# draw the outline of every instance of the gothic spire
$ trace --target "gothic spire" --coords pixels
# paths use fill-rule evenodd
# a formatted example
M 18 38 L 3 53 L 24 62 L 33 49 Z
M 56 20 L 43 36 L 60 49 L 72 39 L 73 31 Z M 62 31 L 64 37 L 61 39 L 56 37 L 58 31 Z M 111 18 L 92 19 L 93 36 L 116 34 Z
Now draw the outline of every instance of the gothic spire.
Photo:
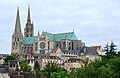
M 31 24 L 30 12 L 30 6 L 28 6 L 28 13 L 27 22 L 30 22 Z
M 34 36 L 34 28 L 33 23 L 31 23 L 30 10 L 30 6 L 28 6 L 28 12 L 27 21 L 25 29 L 24 34 L 25 37 L 29 37 Z
M 17 7 L 17 12 L 16 21 L 15 28 L 14 32 L 17 33 L 21 33 L 21 27 L 20 20 L 19 11 L 19 7 Z
M 20 18 L 19 11 L 19 7 L 17 7 L 17 14 L 16 19 L 15 28 L 14 32 L 12 36 L 12 49 L 11 49 L 13 54 L 16 53 L 20 53 L 20 55 L 23 51 L 22 47 L 23 49 L 23 43 L 22 45 L 23 41 L 23 36 L 21 30 Z
M 40 36 L 39 30 L 38 32 L 38 36 Z

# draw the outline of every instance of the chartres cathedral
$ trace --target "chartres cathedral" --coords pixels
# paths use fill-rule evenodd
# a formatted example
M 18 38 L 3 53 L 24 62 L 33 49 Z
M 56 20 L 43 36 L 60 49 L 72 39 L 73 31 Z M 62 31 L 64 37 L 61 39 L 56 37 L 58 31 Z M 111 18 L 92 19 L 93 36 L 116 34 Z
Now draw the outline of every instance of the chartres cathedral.
M 46 55 L 45 54 L 53 52 L 58 48 L 62 50 L 71 51 L 77 51 L 82 47 L 86 45 L 83 42 L 77 38 L 74 32 L 75 31 L 69 32 L 60 33 L 54 34 L 50 33 L 46 31 L 47 32 L 41 32 L 43 33 L 39 34 L 39 31 L 37 36 L 34 35 L 34 26 L 32 22 L 31 21 L 30 11 L 30 7 L 28 7 L 28 13 L 27 20 L 24 30 L 24 37 L 22 32 L 21 29 L 21 25 L 20 21 L 19 8 L 17 8 L 17 13 L 15 27 L 14 32 L 12 36 L 12 54 L 16 53 L 19 54 L 26 53 L 30 53 L 42 55 Z

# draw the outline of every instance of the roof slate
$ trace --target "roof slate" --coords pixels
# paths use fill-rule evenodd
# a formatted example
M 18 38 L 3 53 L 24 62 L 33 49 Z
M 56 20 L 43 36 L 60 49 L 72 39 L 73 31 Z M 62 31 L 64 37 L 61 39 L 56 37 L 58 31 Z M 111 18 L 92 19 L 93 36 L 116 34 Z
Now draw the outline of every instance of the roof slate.
M 84 52 L 86 56 L 87 55 L 94 55 L 99 56 L 99 55 L 96 50 L 90 47 L 84 46 L 81 50 L 81 52 Z
M 80 53 L 84 53 L 86 55 L 94 55 L 99 56 L 99 53 L 98 55 L 97 51 L 90 47 L 84 46 L 85 47 L 78 49 L 80 50 L 69 50 L 61 49 L 62 52 L 69 53 L 73 53 L 71 54 L 77 53 L 78 56 Z

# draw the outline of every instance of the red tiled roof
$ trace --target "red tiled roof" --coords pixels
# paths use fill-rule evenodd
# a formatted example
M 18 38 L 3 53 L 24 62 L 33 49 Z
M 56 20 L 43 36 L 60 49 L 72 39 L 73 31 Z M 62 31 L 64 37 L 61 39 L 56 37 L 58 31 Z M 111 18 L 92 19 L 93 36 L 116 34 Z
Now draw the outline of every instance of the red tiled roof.
M 95 50 L 99 48 L 100 50 L 101 46 L 92 46 L 90 47 L 95 49 Z

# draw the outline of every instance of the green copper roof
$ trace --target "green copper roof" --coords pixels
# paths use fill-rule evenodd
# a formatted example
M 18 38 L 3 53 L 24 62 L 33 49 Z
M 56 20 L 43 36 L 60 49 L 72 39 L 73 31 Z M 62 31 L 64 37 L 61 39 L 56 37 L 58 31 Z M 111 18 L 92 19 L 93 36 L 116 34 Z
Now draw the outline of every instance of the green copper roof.
M 44 32 L 45 35 L 48 34 L 48 39 L 50 40 L 57 41 L 61 41 L 63 39 L 75 40 L 79 40 L 78 39 L 75 34 L 74 32 L 61 33 L 57 34 L 53 34 Z M 38 36 L 34 36 L 30 37 L 24 37 L 23 42 L 23 44 L 33 44 L 33 42 L 38 40 Z
M 23 44 L 33 44 L 34 41 L 38 41 L 38 36 L 34 36 L 30 37 L 24 37 L 23 42 Z
M 49 41 L 50 40 L 54 40 L 54 34 L 48 33 L 47 32 L 48 36 Z M 46 35 L 46 32 L 43 33 Z
M 74 33 L 75 32 L 66 32 L 68 33 L 64 33 L 54 34 L 48 33 L 48 37 L 50 40 L 57 41 L 62 41 L 60 40 L 67 38 L 65 39 L 74 40 L 78 40 L 78 39 Z M 43 33 L 46 34 L 46 32 Z

